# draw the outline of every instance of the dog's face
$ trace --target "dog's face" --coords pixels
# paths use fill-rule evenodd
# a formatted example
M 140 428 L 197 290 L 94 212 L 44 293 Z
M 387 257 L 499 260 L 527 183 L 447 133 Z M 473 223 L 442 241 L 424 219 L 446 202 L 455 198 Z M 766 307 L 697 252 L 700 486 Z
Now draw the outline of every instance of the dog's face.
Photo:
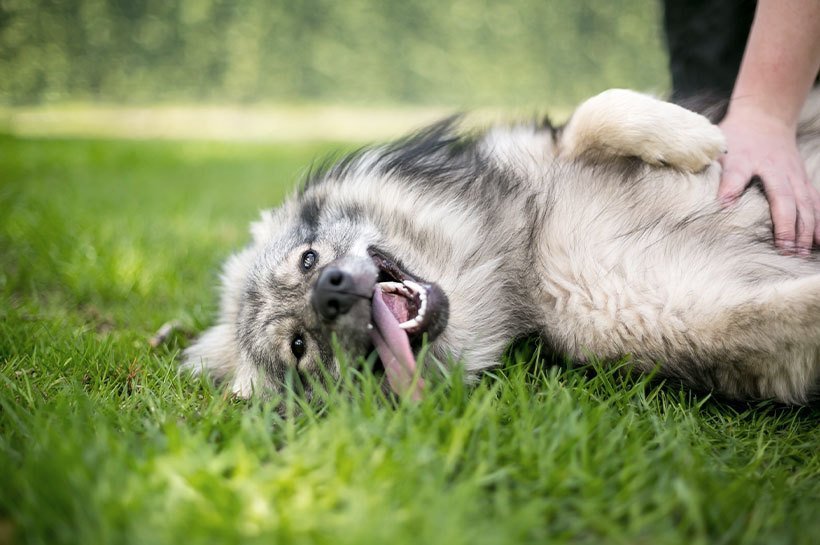
M 267 214 L 253 228 L 255 243 L 228 261 L 223 276 L 223 292 L 220 323 L 205 333 L 185 354 L 185 365 L 195 371 L 207 371 L 218 379 L 230 379 L 233 391 L 242 396 L 265 390 L 280 391 L 285 384 L 298 382 L 308 397 L 314 386 L 339 376 L 339 365 L 334 352 L 334 343 L 351 356 L 364 356 L 376 349 L 390 387 L 398 393 L 408 393 L 415 369 L 415 356 L 424 339 L 431 343 L 446 329 L 449 307 L 447 297 L 436 283 L 421 277 L 418 272 L 382 244 L 378 231 L 369 224 L 347 218 L 322 217 L 319 210 L 311 221 L 306 222 L 304 209 L 296 202 Z

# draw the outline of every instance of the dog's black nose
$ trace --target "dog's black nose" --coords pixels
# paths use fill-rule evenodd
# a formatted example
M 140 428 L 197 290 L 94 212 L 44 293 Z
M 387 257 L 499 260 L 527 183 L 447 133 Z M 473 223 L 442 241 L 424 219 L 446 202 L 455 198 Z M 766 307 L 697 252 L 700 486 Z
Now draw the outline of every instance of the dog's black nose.
M 313 291 L 311 302 L 315 310 L 324 319 L 332 320 L 348 312 L 358 297 L 353 278 L 350 274 L 335 267 L 327 267 L 320 274 Z

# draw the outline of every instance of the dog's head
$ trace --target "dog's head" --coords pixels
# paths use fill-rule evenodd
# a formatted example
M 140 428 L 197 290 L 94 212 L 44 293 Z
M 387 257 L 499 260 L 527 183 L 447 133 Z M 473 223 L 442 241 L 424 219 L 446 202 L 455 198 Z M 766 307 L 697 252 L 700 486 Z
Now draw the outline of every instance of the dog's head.
M 334 349 L 335 342 L 350 356 L 364 356 L 376 350 L 390 387 L 398 393 L 408 393 L 415 369 L 415 357 L 424 339 L 432 342 L 446 329 L 449 308 L 447 296 L 437 284 L 427 279 L 385 242 L 385 237 L 370 221 L 333 207 L 323 208 L 323 199 L 302 194 L 274 211 L 266 212 L 252 228 L 254 243 L 227 261 L 222 276 L 222 295 L 219 323 L 204 333 L 185 353 L 183 366 L 195 372 L 208 373 L 218 381 L 228 381 L 235 394 L 245 397 L 256 391 L 279 391 L 289 381 L 298 381 L 309 396 L 313 386 L 339 376 L 339 366 Z M 410 395 L 418 396 L 418 382 Z
M 491 133 L 489 141 L 458 136 L 452 118 L 392 144 L 361 150 L 309 175 L 302 189 L 277 209 L 267 212 L 252 227 L 253 243 L 227 261 L 222 277 L 222 297 L 219 321 L 186 350 L 184 367 L 229 383 L 238 396 L 279 389 L 291 378 L 307 385 L 340 375 L 334 344 L 353 357 L 377 352 L 389 385 L 395 391 L 418 396 L 418 390 L 409 391 L 421 343 L 428 340 L 429 355 L 444 363 L 460 361 L 469 375 L 496 364 L 509 341 L 537 329 L 539 317 L 532 304 L 531 253 L 528 243 L 539 200 L 529 198 L 519 170 L 508 165 L 522 162 L 506 153 L 494 158 L 504 140 L 502 133 Z M 500 203 L 511 194 L 519 199 L 504 215 L 488 203 Z

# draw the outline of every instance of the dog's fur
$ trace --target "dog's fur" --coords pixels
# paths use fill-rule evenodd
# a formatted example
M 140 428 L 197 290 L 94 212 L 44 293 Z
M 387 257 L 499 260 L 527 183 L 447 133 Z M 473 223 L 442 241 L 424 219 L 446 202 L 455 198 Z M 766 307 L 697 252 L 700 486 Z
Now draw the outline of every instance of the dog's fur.
M 289 369 L 316 377 L 339 374 L 330 339 L 334 331 L 347 350 L 360 355 L 372 350 L 370 300 L 362 298 L 334 320 L 323 319 L 310 299 L 319 275 L 330 265 L 344 271 L 372 293 L 379 271 L 368 249 L 376 248 L 395 259 L 402 269 L 439 286 L 448 302 L 439 309 L 428 355 L 442 361 L 461 361 L 470 375 L 498 364 L 505 347 L 515 338 L 536 333 L 552 348 L 575 359 L 631 357 L 632 366 L 645 373 L 655 369 L 690 386 L 741 399 L 773 398 L 788 403 L 805 403 L 820 383 L 820 259 L 780 255 L 774 247 L 768 202 L 759 188 L 751 186 L 735 205 L 724 209 L 716 200 L 724 141 L 719 129 L 697 114 L 637 93 L 613 89 L 584 102 L 563 129 L 533 124 L 493 128 L 479 137 L 459 136 L 451 119 L 399 142 L 357 152 L 331 167 L 312 174 L 297 194 L 252 225 L 253 243 L 227 261 L 223 275 L 219 321 L 186 351 L 184 367 L 227 382 L 240 397 L 281 386 Z M 815 186 L 820 180 L 820 122 L 803 126 L 802 150 Z M 317 265 L 304 272 L 299 263 L 308 247 L 317 252 Z M 304 341 L 305 354 L 296 358 L 291 343 L 297 333 Z

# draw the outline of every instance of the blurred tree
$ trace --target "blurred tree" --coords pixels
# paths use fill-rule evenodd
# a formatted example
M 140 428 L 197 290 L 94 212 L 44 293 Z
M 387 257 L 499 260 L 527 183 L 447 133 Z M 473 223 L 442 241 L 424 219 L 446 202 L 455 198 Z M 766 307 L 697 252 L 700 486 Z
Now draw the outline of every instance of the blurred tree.
M 269 1 L 265 0 L 0 0 L 0 102 L 10 104 L 70 101 L 145 103 L 176 101 L 281 102 L 426 103 L 464 106 L 501 105 L 569 104 L 604 88 L 618 86 L 664 90 L 667 84 L 665 57 L 659 34 L 659 8 L 655 0 L 517 0 L 505 3 L 486 0 L 345 0 Z

